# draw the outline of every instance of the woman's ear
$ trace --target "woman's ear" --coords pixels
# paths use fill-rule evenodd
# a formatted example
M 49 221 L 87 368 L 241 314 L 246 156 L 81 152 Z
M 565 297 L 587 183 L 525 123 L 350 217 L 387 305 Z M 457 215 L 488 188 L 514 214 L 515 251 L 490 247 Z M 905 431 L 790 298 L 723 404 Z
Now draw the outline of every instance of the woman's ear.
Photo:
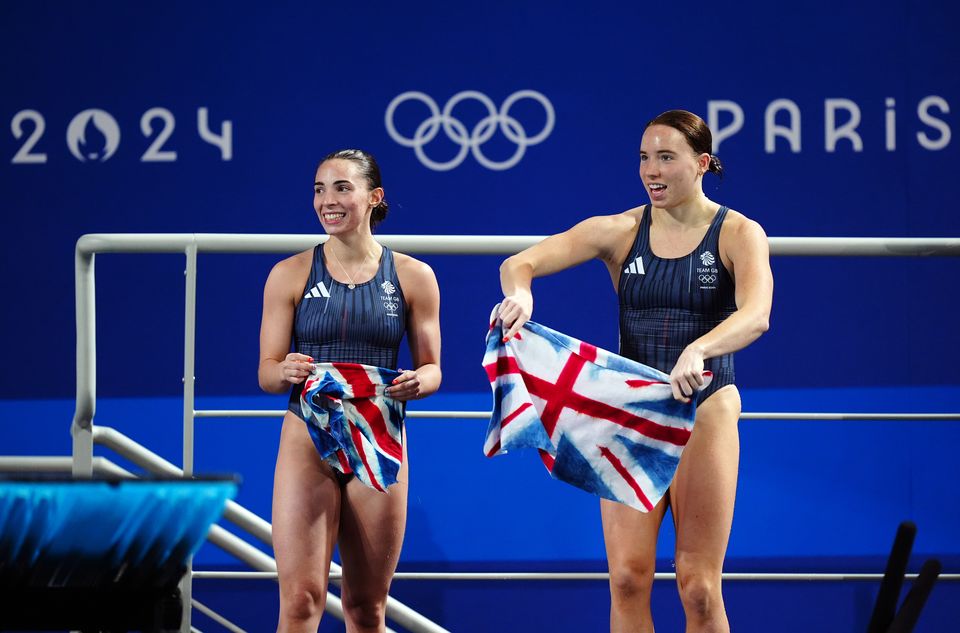
M 710 166 L 712 158 L 709 153 L 703 153 L 698 156 L 698 169 L 701 175 L 702 175 L 710 171 Z

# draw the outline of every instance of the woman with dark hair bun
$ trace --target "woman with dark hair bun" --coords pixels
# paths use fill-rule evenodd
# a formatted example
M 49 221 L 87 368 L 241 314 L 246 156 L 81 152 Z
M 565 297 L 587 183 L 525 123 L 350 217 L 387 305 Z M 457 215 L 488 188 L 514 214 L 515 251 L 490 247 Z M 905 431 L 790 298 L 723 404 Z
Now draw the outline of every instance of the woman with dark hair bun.
M 721 590 L 721 573 L 733 515 L 739 456 L 738 421 L 741 409 L 740 396 L 734 381 L 733 353 L 749 345 L 768 329 L 773 285 L 767 238 L 760 225 L 741 214 L 706 198 L 701 181 L 708 171 L 722 177 L 721 161 L 713 154 L 710 130 L 698 115 L 674 109 L 658 116 L 647 124 L 640 145 L 640 176 L 651 202 L 614 215 L 592 217 L 506 260 L 500 268 L 503 297 L 500 310 L 506 339 L 516 334 L 533 313 L 532 278 L 555 273 L 596 257 L 606 264 L 620 303 L 620 354 L 669 374 L 674 398 L 681 401 L 697 400 L 695 425 L 667 494 L 647 514 L 607 499 L 599 501 L 610 574 L 611 632 L 653 632 L 650 604 L 658 533 L 667 508 L 671 509 L 676 535 L 675 561 L 678 587 L 690 632 L 729 632 Z M 705 369 L 713 372 L 712 382 L 703 389 Z
M 385 631 L 385 608 L 390 582 L 398 561 L 405 528 L 408 476 L 402 418 L 404 402 L 434 394 L 440 384 L 439 288 L 429 265 L 381 245 L 373 238 L 372 227 L 387 215 L 379 167 L 371 155 L 361 150 L 345 150 L 327 155 L 315 171 L 314 209 L 329 238 L 322 244 L 278 262 L 265 282 L 258 377 L 261 388 L 270 393 L 292 392 L 283 423 L 275 475 L 273 507 L 273 540 L 280 586 L 279 632 L 316 632 L 326 603 L 328 574 L 334 547 L 339 546 L 344 571 L 341 600 L 348 631 L 362 633 Z M 406 333 L 414 369 L 395 371 L 400 343 Z M 347 389 L 363 419 L 348 419 Z M 366 419 L 372 432 L 363 435 Z M 344 384 L 330 385 L 339 376 Z

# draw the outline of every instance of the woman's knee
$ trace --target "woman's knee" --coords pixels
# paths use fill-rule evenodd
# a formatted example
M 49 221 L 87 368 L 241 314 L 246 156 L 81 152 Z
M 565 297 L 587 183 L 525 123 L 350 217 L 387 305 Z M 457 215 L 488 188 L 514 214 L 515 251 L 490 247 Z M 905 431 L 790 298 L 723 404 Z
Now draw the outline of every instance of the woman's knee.
M 342 604 L 345 616 L 349 622 L 353 623 L 355 627 L 361 630 L 376 629 L 384 622 L 385 618 L 386 595 L 380 596 L 362 596 L 352 597 L 344 594 Z
M 325 607 L 327 593 L 324 585 L 313 581 L 298 581 L 289 581 L 281 584 L 281 616 L 291 620 L 302 621 L 320 618 Z
M 680 597 L 687 615 L 702 619 L 708 619 L 718 612 L 722 611 L 721 577 L 719 572 L 709 571 L 688 565 L 683 567 L 678 560 L 677 569 L 677 580 Z
M 644 596 L 649 596 L 651 591 L 654 578 L 654 563 L 639 562 L 615 564 L 611 562 L 610 567 L 610 591 L 614 600 L 629 600 Z

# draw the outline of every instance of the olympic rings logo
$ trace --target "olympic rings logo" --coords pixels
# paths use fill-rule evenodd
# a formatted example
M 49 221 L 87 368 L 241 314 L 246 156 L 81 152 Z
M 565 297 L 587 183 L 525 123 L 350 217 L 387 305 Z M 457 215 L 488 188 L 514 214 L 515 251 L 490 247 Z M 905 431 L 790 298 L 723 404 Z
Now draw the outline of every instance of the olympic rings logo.
M 469 151 L 483 167 L 498 171 L 512 168 L 521 160 L 528 146 L 538 144 L 545 140 L 554 128 L 555 114 L 552 104 L 542 93 L 532 90 L 520 90 L 510 95 L 498 109 L 487 95 L 477 91 L 467 90 L 455 94 L 446 104 L 441 112 L 436 102 L 427 94 L 417 91 L 404 92 L 393 99 L 386 109 L 385 124 L 389 135 L 400 145 L 413 148 L 417 157 L 424 166 L 436 171 L 448 171 L 462 164 Z M 409 100 L 420 101 L 430 109 L 430 117 L 419 124 L 412 138 L 401 135 L 394 125 L 394 114 L 399 105 Z M 546 113 L 546 120 L 542 130 L 534 136 L 528 136 L 526 131 L 517 119 L 509 115 L 510 108 L 520 99 L 531 99 L 540 103 Z M 436 137 L 441 128 L 450 140 L 461 147 L 452 160 L 444 162 L 434 161 L 425 154 L 424 147 Z M 452 116 L 453 109 L 460 103 L 469 99 L 479 101 L 486 109 L 488 114 L 469 131 L 460 120 Z M 481 146 L 492 138 L 499 128 L 505 137 L 517 146 L 512 156 L 502 161 L 491 160 L 482 153 Z
M 711 274 L 700 274 L 698 278 L 701 283 L 706 284 L 711 284 L 715 283 L 717 279 L 717 275 Z

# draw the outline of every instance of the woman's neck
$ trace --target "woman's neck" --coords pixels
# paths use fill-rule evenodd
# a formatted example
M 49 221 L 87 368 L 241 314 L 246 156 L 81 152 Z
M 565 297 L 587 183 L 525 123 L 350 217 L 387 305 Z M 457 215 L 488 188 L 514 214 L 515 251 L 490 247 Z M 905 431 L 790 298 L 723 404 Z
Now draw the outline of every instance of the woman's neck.
M 345 264 L 350 263 L 357 263 L 367 260 L 378 260 L 383 247 L 373 238 L 372 234 L 351 233 L 346 235 L 331 235 L 324 248 L 332 249 L 336 258 Z
M 660 213 L 656 214 L 663 223 L 672 227 L 685 229 L 701 227 L 711 221 L 716 211 L 718 205 L 707 198 L 703 193 L 696 197 L 673 207 L 655 207 Z

